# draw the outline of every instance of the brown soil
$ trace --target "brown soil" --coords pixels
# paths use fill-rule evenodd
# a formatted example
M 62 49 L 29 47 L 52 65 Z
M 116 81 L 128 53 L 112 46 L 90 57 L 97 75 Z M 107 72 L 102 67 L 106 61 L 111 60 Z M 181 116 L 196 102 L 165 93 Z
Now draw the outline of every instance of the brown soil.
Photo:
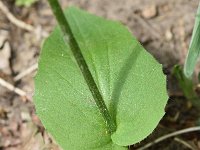
M 135 149 L 148 143 L 165 134 L 181 129 L 194 126 L 198 124 L 199 114 L 198 110 L 191 106 L 191 104 L 183 95 L 177 84 L 177 81 L 171 76 L 172 68 L 175 64 L 183 64 L 186 56 L 189 43 L 191 36 L 194 23 L 195 15 L 198 4 L 198 0 L 125 0 L 75 0 L 61 0 L 63 8 L 71 5 L 75 5 L 95 14 L 106 18 L 120 21 L 131 29 L 130 30 L 150 53 L 163 65 L 164 71 L 168 78 L 168 89 L 170 97 L 166 109 L 166 114 L 154 132 L 146 139 L 139 144 L 130 147 Z M 56 150 L 60 148 L 54 143 L 52 139 L 45 131 L 35 113 L 32 97 L 34 90 L 34 85 L 33 78 L 36 72 L 32 72 L 18 81 L 14 81 L 14 77 L 37 62 L 42 42 L 48 35 L 55 25 L 55 20 L 49 7 L 46 0 L 41 0 L 34 4 L 28 8 L 15 6 L 13 0 L 1 0 L 14 16 L 25 23 L 33 25 L 36 32 L 29 32 L 16 26 L 7 19 L 6 15 L 0 11 L 0 77 L 28 93 L 29 101 L 24 102 L 23 98 L 1 86 L 0 87 L 0 150 L 27 150 L 52 149 Z M 166 140 L 153 146 L 148 149 L 163 150 L 182 150 L 189 149 L 186 145 L 179 141 L 185 142 L 194 149 L 200 149 L 200 137 L 199 132 L 192 132 Z

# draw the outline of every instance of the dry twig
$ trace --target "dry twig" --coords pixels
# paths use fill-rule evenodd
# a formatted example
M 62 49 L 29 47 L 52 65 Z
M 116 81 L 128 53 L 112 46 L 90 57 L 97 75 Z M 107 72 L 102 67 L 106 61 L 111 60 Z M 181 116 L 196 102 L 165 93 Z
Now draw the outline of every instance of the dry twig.
M 193 127 L 180 130 L 169 134 L 163 136 L 157 139 L 152 142 L 147 144 L 144 146 L 137 149 L 138 150 L 143 150 L 148 148 L 154 145 L 155 144 L 156 144 L 171 137 L 176 136 L 178 135 L 187 133 L 196 131 L 200 131 L 200 126 L 196 127 Z
M 161 36 L 160 32 L 156 31 L 158 30 L 156 29 L 149 23 L 136 14 L 132 16 L 145 28 L 149 31 L 151 35 L 158 39 L 162 39 L 162 34 Z
M 16 18 L 8 9 L 3 3 L 4 2 L 0 1 L 0 9 L 6 16 L 10 22 L 11 22 L 17 26 L 28 31 L 33 31 L 34 30 L 33 26 L 32 26 L 21 21 Z
M 15 92 L 15 93 L 24 98 L 27 99 L 27 95 L 26 92 L 25 92 L 22 90 L 13 86 L 13 85 L 4 80 L 5 79 L 0 78 L 0 85 L 10 90 L 11 91 Z
M 186 147 L 192 150 L 197 150 L 190 145 L 190 144 L 185 141 L 183 141 L 183 140 L 179 138 L 175 138 L 174 140 L 182 144 Z
M 35 64 L 31 66 L 27 69 L 23 71 L 16 76 L 14 77 L 14 81 L 18 81 L 27 75 L 34 71 L 38 68 L 38 64 Z

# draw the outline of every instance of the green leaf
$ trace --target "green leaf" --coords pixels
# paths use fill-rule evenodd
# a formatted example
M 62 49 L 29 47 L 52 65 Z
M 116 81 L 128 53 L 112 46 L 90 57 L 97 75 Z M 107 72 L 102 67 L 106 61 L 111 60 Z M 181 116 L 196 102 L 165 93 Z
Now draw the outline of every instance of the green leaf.
M 136 143 L 142 140 L 152 132 L 164 114 L 164 108 L 168 98 L 166 90 L 166 78 L 163 74 L 162 67 L 140 44 L 131 34 L 128 30 L 119 23 L 113 21 L 109 21 L 72 7 L 66 10 L 66 17 L 69 23 L 75 38 L 78 43 L 95 81 L 111 114 L 117 125 L 117 130 L 112 136 L 107 132 L 106 124 L 96 105 L 91 93 L 69 48 L 68 44 L 64 42 L 60 28 L 57 27 L 45 42 L 40 57 L 38 73 L 35 80 L 36 89 L 34 99 L 38 115 L 45 127 L 53 136 L 62 147 L 67 150 L 75 150 L 79 149 L 84 150 L 126 150 L 128 145 Z
M 192 38 L 191 41 L 187 57 L 185 62 L 184 69 L 184 73 L 186 77 L 190 78 L 192 75 L 194 71 L 194 69 L 200 55 L 200 2 L 199 5 L 197 12 L 195 23 L 193 30 Z
M 15 4 L 18 6 L 28 6 L 26 7 L 32 6 L 30 5 L 37 1 L 38 0 L 16 0 Z

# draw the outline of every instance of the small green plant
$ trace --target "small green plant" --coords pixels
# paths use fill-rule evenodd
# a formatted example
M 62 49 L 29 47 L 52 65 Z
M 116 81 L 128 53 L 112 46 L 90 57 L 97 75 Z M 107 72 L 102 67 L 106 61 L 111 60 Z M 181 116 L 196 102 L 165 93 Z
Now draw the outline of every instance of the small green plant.
M 185 62 L 184 69 L 181 67 L 177 65 L 174 67 L 173 72 L 174 75 L 177 79 L 179 83 L 179 85 L 183 92 L 186 98 L 192 102 L 194 106 L 195 106 L 200 109 L 200 99 L 194 90 L 194 85 L 192 77 L 195 67 L 196 64 L 200 55 L 200 3 L 197 12 L 195 23 L 193 31 L 191 40 L 187 57 Z
M 188 101 L 189 99 L 193 105 L 193 106 L 197 106 L 195 107 L 200 108 L 200 104 L 198 95 L 197 94 L 194 89 L 194 84 L 192 80 L 192 79 L 186 77 L 186 76 L 183 72 L 183 70 L 181 66 L 178 65 L 174 66 L 173 70 L 173 74 L 176 78 L 178 81 L 179 86 L 182 90 L 184 94 Z
M 39 63 L 39 69 L 35 81 L 36 88 L 34 98 L 37 113 L 48 132 L 51 133 L 61 147 L 66 150 L 127 150 L 127 146 L 141 141 L 149 135 L 155 128 L 164 114 L 164 109 L 168 98 L 166 88 L 166 78 L 162 71 L 162 67 L 141 45 L 124 26 L 117 22 L 104 19 L 90 14 L 77 8 L 71 7 L 66 10 L 64 14 L 57 0 L 48 0 L 59 24 L 46 40 L 43 46 Z
M 15 3 L 17 6 L 25 6 L 29 7 L 30 6 L 35 2 L 38 0 L 16 0 Z
M 193 85 L 194 87 L 194 85 L 191 79 L 188 79 L 183 72 L 183 70 L 181 66 L 177 65 L 175 67 L 174 65 L 173 71 L 173 75 L 177 78 L 179 85 L 183 91 L 183 92 L 187 99 L 192 100 L 197 98 L 197 96 L 195 92 L 194 91 Z

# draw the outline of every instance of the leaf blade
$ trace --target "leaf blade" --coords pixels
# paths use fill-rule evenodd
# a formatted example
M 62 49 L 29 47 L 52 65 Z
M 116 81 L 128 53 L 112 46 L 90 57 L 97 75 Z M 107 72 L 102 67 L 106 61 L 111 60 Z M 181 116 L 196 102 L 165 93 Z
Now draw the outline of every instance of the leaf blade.
M 106 143 L 110 143 L 109 148 L 114 150 L 117 149 L 128 149 L 124 146 L 135 143 L 144 138 L 151 133 L 164 113 L 164 106 L 167 100 L 165 77 L 162 72 L 161 65 L 156 62 L 153 57 L 148 54 L 137 41 L 129 32 L 129 31 L 120 24 L 112 21 L 108 21 L 79 10 L 75 8 L 71 8 L 66 11 L 66 16 L 69 22 L 76 40 L 77 40 L 86 61 L 98 87 L 111 114 L 116 121 L 119 128 L 112 138 L 106 132 L 105 123 L 100 115 L 89 90 L 74 60 L 67 44 L 63 42 L 59 29 L 55 29 L 54 34 L 50 36 L 51 40 L 46 42 L 47 46 L 43 48 L 39 67 L 40 68 L 36 80 L 36 91 L 35 102 L 38 113 L 45 126 L 60 144 L 64 149 L 93 149 L 99 147 L 102 149 Z M 149 122 L 145 126 L 148 130 L 142 133 L 139 133 L 145 121 Z M 153 92 L 155 93 L 161 87 L 161 92 L 156 96 L 148 96 Z M 137 125 L 134 121 L 138 121 L 143 114 L 147 115 Z M 142 97 L 143 89 L 149 91 L 147 95 Z M 155 119 L 150 119 L 148 110 L 152 111 L 152 115 Z M 59 122 L 63 127 L 57 128 L 58 125 L 54 125 L 54 122 Z M 148 77 L 155 80 L 152 82 L 143 79 Z M 51 80 L 55 82 L 50 86 L 47 84 Z M 48 96 L 45 92 L 55 90 Z M 147 101 L 156 98 L 152 104 Z M 68 140 L 64 139 L 65 135 L 69 135 Z M 151 91 L 148 85 L 153 83 Z M 66 125 L 69 119 L 73 123 Z M 81 124 L 81 127 L 77 126 L 73 126 L 73 124 Z M 41 111 L 44 106 L 48 111 Z M 53 115 L 53 119 L 47 116 L 50 114 Z M 62 95 L 59 99 L 54 95 Z M 88 118 L 92 123 L 88 125 Z M 49 68 L 44 66 L 49 63 Z M 51 102 L 53 98 L 57 102 Z M 140 100 L 140 104 L 137 104 L 137 100 Z M 139 110 L 145 105 L 145 109 Z M 135 136 L 138 132 L 141 136 Z M 147 87 L 142 89 L 143 84 Z M 134 98 L 136 94 L 139 98 Z M 74 103 L 70 108 L 70 103 Z M 68 109 L 68 113 L 63 111 Z M 151 109 L 146 107 L 150 105 Z M 159 111 L 155 113 L 154 109 Z M 147 126 L 150 121 L 150 127 Z M 59 134 L 56 132 L 59 128 Z M 50 80 L 45 83 L 46 79 Z M 159 105 L 158 102 L 162 98 Z M 83 111 L 82 115 L 79 111 Z M 72 117 L 74 113 L 76 117 Z M 70 79 L 70 82 L 65 81 Z M 138 91 L 138 86 L 141 91 Z M 56 76 L 55 78 L 50 76 Z M 54 83 L 56 86 L 54 89 Z M 134 91 L 137 91 L 137 95 Z M 139 114 L 137 118 L 136 114 Z M 121 128 L 121 126 L 126 128 Z
M 191 78 L 192 75 L 194 71 L 196 63 L 197 63 L 199 57 L 200 51 L 200 2 L 199 4 L 199 8 L 198 6 L 197 14 L 194 27 L 193 31 L 190 45 L 184 67 L 184 73 L 186 77 Z

